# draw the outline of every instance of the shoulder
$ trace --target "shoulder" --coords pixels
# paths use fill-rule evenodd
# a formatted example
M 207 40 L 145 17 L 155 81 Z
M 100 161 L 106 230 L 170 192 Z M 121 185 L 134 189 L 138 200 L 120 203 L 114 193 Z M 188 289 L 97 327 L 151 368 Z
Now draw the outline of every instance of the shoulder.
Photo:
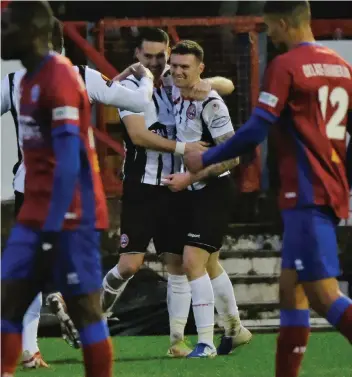
M 220 109 L 227 109 L 227 107 L 225 103 L 221 97 L 215 90 L 211 90 L 208 96 L 205 100 L 201 101 L 197 101 L 204 113 L 204 111 L 205 111 L 209 113 L 213 113 L 218 111 Z
M 126 87 L 132 90 L 136 90 L 140 85 L 140 81 L 137 79 L 132 75 L 131 75 L 126 78 L 126 79 L 121 81 L 120 83 L 121 85 Z

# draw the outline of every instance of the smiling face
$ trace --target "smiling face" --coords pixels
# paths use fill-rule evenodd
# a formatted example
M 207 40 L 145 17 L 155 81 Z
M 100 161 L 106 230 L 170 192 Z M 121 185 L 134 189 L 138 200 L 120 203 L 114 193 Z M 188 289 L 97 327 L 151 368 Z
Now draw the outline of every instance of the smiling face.
M 192 87 L 195 83 L 199 81 L 201 75 L 204 70 L 204 65 L 195 55 L 191 54 L 182 54 L 172 53 L 170 59 L 170 70 L 175 86 L 181 88 L 185 88 Z
M 144 40 L 141 45 L 141 46 L 136 48 L 136 56 L 140 63 L 141 63 L 146 67 L 150 69 L 156 79 L 158 79 L 162 74 L 166 66 L 169 55 L 169 48 L 167 43 L 161 42 L 156 42 Z

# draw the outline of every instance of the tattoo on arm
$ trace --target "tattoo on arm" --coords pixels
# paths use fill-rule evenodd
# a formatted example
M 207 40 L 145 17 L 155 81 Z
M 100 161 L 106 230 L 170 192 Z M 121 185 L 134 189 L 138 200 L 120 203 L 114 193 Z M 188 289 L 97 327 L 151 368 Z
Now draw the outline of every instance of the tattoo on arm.
M 212 165 L 204 169 L 196 174 L 192 174 L 192 183 L 199 181 L 212 177 L 216 177 L 227 171 L 232 169 L 239 164 L 239 158 L 235 158 L 227 161 Z M 230 138 L 234 135 L 234 131 L 225 134 L 215 139 L 214 140 L 216 144 L 220 144 L 224 142 Z

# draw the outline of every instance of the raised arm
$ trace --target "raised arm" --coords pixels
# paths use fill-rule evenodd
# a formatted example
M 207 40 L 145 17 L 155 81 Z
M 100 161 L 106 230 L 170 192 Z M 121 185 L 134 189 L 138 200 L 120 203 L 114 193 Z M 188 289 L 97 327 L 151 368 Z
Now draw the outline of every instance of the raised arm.
M 96 102 L 135 112 L 140 112 L 144 111 L 147 104 L 151 101 L 153 92 L 153 76 L 148 73 L 139 81 L 139 86 L 136 90 L 132 90 L 118 83 L 111 80 L 107 80 L 100 72 L 87 67 L 86 70 L 86 87 L 91 102 Z

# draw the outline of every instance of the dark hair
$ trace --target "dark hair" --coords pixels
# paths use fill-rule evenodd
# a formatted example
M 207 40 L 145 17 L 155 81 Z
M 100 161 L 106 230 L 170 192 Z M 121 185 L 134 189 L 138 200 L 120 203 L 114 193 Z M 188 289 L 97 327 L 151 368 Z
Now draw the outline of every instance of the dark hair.
M 266 1 L 264 7 L 264 14 L 281 16 L 284 19 L 288 20 L 292 27 L 296 27 L 300 25 L 303 21 L 309 22 L 311 17 L 310 6 L 308 1 Z
M 51 28 L 53 24 L 53 13 L 48 1 L 12 1 L 9 5 L 14 11 L 18 12 L 18 16 L 19 16 L 22 22 L 29 23 L 34 19 L 41 19 L 47 21 L 47 25 L 44 26 L 44 28 L 49 24 Z
M 164 43 L 169 46 L 169 37 L 167 33 L 163 30 L 159 28 L 155 28 L 147 27 L 142 29 L 141 30 L 140 35 L 139 35 L 137 43 L 137 47 L 141 48 L 143 41 L 157 42 Z
M 63 49 L 64 44 L 63 31 L 63 26 L 61 22 L 56 18 L 54 16 L 54 22 L 52 32 L 52 39 L 53 47 L 55 51 L 61 54 Z
M 203 62 L 204 58 L 204 51 L 202 47 L 196 42 L 191 40 L 185 40 L 178 42 L 172 49 L 170 54 L 186 55 L 190 54 L 195 56 L 200 62 Z

